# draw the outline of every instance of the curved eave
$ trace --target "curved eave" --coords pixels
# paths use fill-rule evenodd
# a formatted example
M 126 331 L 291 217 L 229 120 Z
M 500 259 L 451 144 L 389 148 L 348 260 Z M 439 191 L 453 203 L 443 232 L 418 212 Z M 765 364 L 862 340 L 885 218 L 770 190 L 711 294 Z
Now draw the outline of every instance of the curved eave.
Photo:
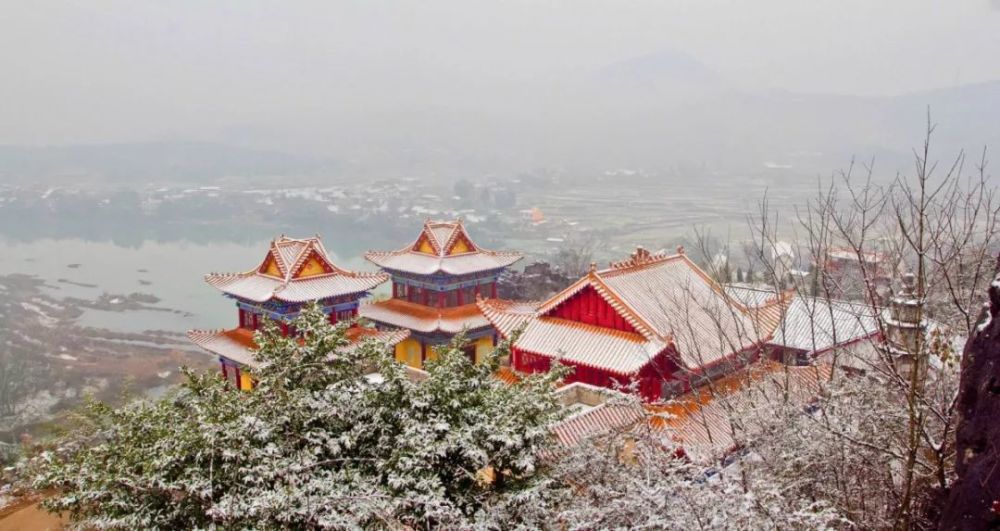
M 192 343 L 212 354 L 252 368 L 257 368 L 261 366 L 254 354 L 257 347 L 253 340 L 253 331 L 247 329 L 238 328 L 230 330 L 191 330 L 187 332 L 187 336 Z M 378 330 L 366 328 L 352 327 L 347 330 L 346 334 L 349 344 L 337 350 L 342 352 L 357 348 L 366 340 L 371 339 L 384 343 L 391 348 L 411 335 L 409 330 Z
M 421 334 L 435 334 L 456 335 L 464 330 L 470 332 L 492 327 L 490 322 L 474 304 L 465 305 L 457 308 L 438 309 L 396 299 L 390 299 L 383 301 L 362 305 L 359 310 L 359 315 L 364 318 L 388 326 L 408 329 Z
M 449 275 L 463 275 L 500 270 L 509 267 L 523 258 L 523 254 L 515 252 L 480 251 L 444 256 L 440 256 L 421 253 L 407 249 L 398 251 L 387 252 L 371 251 L 365 253 L 365 259 L 386 271 L 425 276 L 442 273 Z
M 537 318 L 529 320 L 523 332 L 514 343 L 514 347 L 521 351 L 571 364 L 579 365 L 624 376 L 635 375 L 650 364 L 668 348 L 669 344 L 653 340 L 647 340 L 640 334 L 615 330 L 556 318 Z
M 343 274 L 335 273 L 285 281 L 253 272 L 248 273 L 228 274 L 212 273 L 204 276 L 207 283 L 229 296 L 257 303 L 262 303 L 274 300 L 289 303 L 299 303 L 352 295 L 363 295 L 390 279 L 389 275 L 382 273 L 359 273 Z

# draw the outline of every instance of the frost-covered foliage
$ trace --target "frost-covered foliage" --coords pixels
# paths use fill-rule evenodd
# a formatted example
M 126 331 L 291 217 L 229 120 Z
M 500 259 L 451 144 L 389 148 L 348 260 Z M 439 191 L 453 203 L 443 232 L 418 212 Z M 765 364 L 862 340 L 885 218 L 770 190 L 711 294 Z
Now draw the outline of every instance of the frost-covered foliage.
M 23 465 L 37 488 L 59 492 L 48 503 L 53 509 L 70 512 L 82 528 L 127 529 L 221 528 L 230 529 L 455 528 L 498 529 L 875 529 L 892 527 L 901 496 L 900 464 L 905 456 L 908 419 L 904 400 L 894 386 L 874 375 L 835 378 L 824 382 L 815 402 L 805 409 L 775 386 L 752 400 L 718 400 L 729 405 L 727 429 L 738 450 L 715 460 L 687 459 L 668 433 L 643 422 L 556 453 L 548 429 L 561 413 L 551 387 L 564 371 L 529 377 L 510 387 L 492 376 L 508 347 L 503 344 L 485 365 L 472 365 L 457 344 L 429 366 L 429 378 L 415 384 L 375 341 L 347 351 L 343 325 L 333 327 L 313 308 L 295 323 L 304 339 L 285 338 L 272 329 L 259 334 L 261 368 L 253 373 L 258 384 L 252 392 L 234 392 L 217 375 L 188 372 L 188 382 L 177 392 L 156 402 L 138 402 L 117 410 L 91 403 L 74 436 Z M 917 483 L 933 483 L 948 458 L 948 445 L 929 439 L 917 459 Z M 946 369 L 929 375 L 926 398 L 949 399 L 955 375 Z M 947 418 L 930 417 L 927 436 L 943 431 Z M 364 376 L 374 367 L 383 378 Z M 640 408 L 635 397 L 619 399 Z
M 548 499 L 556 493 L 538 473 L 537 453 L 548 437 L 547 427 L 561 411 L 550 391 L 557 374 L 527 378 L 511 387 L 491 377 L 508 345 L 501 345 L 486 364 L 472 365 L 456 344 L 428 367 L 430 376 L 425 382 L 413 383 L 382 345 L 370 340 L 359 348 L 346 350 L 345 325 L 331 326 L 321 312 L 312 307 L 294 322 L 303 339 L 281 337 L 272 327 L 258 334 L 260 369 L 252 372 L 257 384 L 252 392 L 236 392 L 216 375 L 186 371 L 187 381 L 178 392 L 156 402 L 137 402 L 117 410 L 95 402 L 89 406 L 72 438 L 24 465 L 38 489 L 54 489 L 58 494 L 47 503 L 51 509 L 70 512 L 78 526 L 89 529 L 288 528 L 508 527 L 519 523 L 534 528 L 548 515 Z M 365 378 L 366 368 L 376 367 L 382 379 Z
M 821 529 L 845 525 L 835 509 L 823 500 L 811 500 L 764 474 L 744 474 L 739 466 L 730 466 L 720 471 L 706 468 L 675 457 L 670 448 L 664 448 L 651 439 L 617 438 L 609 444 L 583 444 L 557 465 L 553 472 L 580 485 L 577 495 L 562 508 L 558 517 L 569 529 L 580 530 L 599 529 Z
M 731 402 L 730 420 L 726 428 L 738 442 L 738 450 L 707 463 L 678 457 L 682 452 L 663 431 L 635 429 L 581 445 L 556 461 L 549 471 L 552 481 L 576 486 L 575 495 L 560 507 L 558 519 L 570 529 L 892 529 L 901 497 L 900 466 L 905 450 L 907 415 L 892 387 L 871 377 L 857 376 L 826 381 L 819 397 L 806 408 L 783 400 L 780 391 L 751 401 Z M 921 455 L 919 481 L 929 483 L 935 481 L 935 457 L 928 453 Z M 918 529 L 928 523 L 923 517 L 913 519 Z M 935 373 L 935 379 L 953 379 L 953 375 Z M 954 385 L 943 380 L 930 385 Z M 929 425 L 931 431 L 941 427 Z

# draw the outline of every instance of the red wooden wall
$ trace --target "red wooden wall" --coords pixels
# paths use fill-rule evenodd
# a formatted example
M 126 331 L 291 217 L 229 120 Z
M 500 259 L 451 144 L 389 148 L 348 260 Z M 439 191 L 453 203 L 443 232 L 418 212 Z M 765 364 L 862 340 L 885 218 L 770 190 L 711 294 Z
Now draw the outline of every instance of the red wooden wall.
M 552 310 L 547 314 L 550 316 L 623 331 L 635 333 L 636 331 L 613 307 L 606 302 L 594 288 L 588 286 L 572 296 Z

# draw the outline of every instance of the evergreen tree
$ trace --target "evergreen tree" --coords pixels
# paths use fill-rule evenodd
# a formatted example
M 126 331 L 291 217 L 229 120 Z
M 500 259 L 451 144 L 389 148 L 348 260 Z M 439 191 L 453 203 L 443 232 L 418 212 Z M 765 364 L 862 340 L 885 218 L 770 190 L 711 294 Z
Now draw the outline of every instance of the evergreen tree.
M 215 374 L 203 374 L 185 369 L 187 380 L 178 390 L 157 401 L 139 401 L 118 409 L 96 402 L 89 405 L 72 437 L 23 465 L 38 489 L 53 489 L 57 494 L 46 503 L 50 509 L 67 512 L 83 528 L 137 529 L 237 528 L 241 529 L 476 526 L 497 529 L 504 521 L 536 526 L 545 517 L 546 497 L 559 495 L 560 489 L 544 489 L 537 455 L 548 443 L 548 427 L 561 412 L 551 387 L 564 372 L 529 377 L 511 386 L 493 377 L 500 358 L 509 351 L 503 343 L 484 364 L 472 365 L 461 351 L 461 337 L 428 366 L 429 378 L 416 384 L 390 356 L 385 345 L 372 340 L 349 350 L 344 324 L 330 325 L 322 312 L 312 306 L 293 323 L 303 338 L 282 337 L 272 325 L 257 334 L 259 369 L 251 371 L 257 384 L 251 392 L 237 392 Z M 380 378 L 367 377 L 365 368 L 377 368 Z

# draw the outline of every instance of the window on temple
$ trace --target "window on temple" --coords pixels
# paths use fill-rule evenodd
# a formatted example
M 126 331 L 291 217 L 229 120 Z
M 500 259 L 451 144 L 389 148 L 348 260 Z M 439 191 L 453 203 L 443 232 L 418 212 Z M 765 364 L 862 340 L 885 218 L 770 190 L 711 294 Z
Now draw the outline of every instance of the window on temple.
M 256 330 L 260 328 L 260 316 L 253 312 L 246 310 L 241 310 L 240 315 L 240 326 L 247 329 Z
M 451 290 L 446 292 L 445 305 L 447 307 L 453 307 L 458 306 L 458 290 Z

